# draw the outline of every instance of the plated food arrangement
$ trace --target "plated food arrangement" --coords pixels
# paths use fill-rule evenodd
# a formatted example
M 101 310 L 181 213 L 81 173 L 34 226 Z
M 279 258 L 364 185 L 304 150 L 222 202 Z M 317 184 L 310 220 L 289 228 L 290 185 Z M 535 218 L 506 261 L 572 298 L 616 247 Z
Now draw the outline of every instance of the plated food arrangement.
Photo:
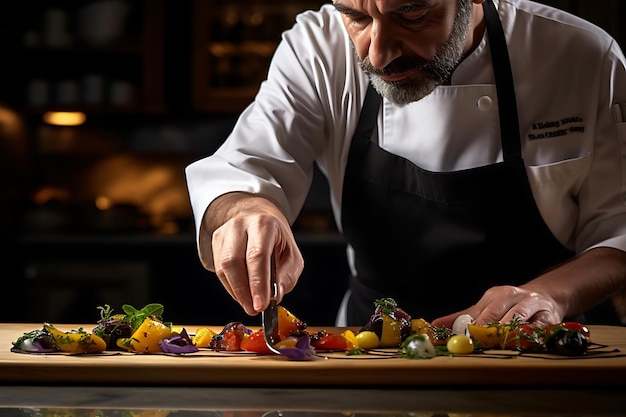
M 274 346 L 283 357 L 292 360 L 314 360 L 325 352 L 343 352 L 347 355 L 368 355 L 384 349 L 393 356 L 411 359 L 425 359 L 447 355 L 469 355 L 495 349 L 572 356 L 584 356 L 592 343 L 589 329 L 581 323 L 565 322 L 543 327 L 515 320 L 504 324 L 475 325 L 470 316 L 459 316 L 453 328 L 435 327 L 422 318 L 411 318 L 391 297 L 375 301 L 370 320 L 357 331 L 346 329 L 342 331 L 310 330 L 305 322 L 284 307 L 278 306 L 279 318 L 278 325 L 280 341 Z M 262 355 L 274 355 L 266 345 L 262 329 L 256 330 L 237 322 L 228 323 L 219 332 L 207 327 L 199 327 L 191 334 L 184 328 L 178 328 L 163 319 L 164 307 L 159 304 L 149 304 L 139 310 L 127 304 L 122 307 L 124 313 L 115 313 L 110 306 L 99 307 L 100 318 L 91 330 L 80 328 L 68 331 L 59 330 L 54 324 L 44 323 L 42 328 L 25 333 L 12 343 L 12 351 L 18 353 L 45 354 L 61 353 L 72 354 L 95 354 L 107 351 L 122 351 L 140 354 L 166 354 L 183 355 L 205 350 L 224 352 L 246 352 Z

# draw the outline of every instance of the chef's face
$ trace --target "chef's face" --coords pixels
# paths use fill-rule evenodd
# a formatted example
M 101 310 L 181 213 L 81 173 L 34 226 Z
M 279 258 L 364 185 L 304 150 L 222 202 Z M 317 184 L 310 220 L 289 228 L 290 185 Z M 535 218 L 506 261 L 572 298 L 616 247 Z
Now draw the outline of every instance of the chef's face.
M 460 61 L 466 48 L 466 40 L 471 27 L 473 5 L 472 0 L 334 0 L 335 7 L 341 14 L 345 26 L 354 46 L 355 52 L 364 71 L 370 75 L 371 82 L 378 92 L 392 102 L 404 104 L 419 100 L 429 94 L 438 86 L 446 82 Z

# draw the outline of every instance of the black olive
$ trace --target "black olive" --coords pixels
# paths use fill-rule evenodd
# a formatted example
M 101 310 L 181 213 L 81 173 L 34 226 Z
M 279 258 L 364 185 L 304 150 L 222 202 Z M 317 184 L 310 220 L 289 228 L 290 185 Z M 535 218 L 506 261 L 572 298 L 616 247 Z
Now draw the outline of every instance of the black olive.
M 544 342 L 548 353 L 565 356 L 580 356 L 585 354 L 588 344 L 587 340 L 580 330 L 574 329 L 558 328 L 546 336 L 546 338 Z

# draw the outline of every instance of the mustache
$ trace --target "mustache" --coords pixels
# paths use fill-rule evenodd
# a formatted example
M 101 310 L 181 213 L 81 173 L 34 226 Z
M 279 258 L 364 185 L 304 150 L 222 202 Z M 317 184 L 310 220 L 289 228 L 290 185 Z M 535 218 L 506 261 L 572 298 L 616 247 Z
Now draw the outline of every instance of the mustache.
M 364 71 L 370 74 L 378 76 L 389 76 L 403 73 L 415 70 L 424 70 L 428 68 L 429 62 L 423 58 L 417 57 L 400 57 L 396 59 L 383 68 L 379 69 L 372 66 L 368 57 L 365 57 L 361 62 L 361 66 Z

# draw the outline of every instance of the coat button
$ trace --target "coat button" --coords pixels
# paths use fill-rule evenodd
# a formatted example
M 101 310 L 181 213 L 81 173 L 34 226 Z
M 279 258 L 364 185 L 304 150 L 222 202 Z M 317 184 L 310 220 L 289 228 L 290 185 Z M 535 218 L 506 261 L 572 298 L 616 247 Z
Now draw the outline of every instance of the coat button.
M 478 99 L 477 103 L 477 107 L 482 111 L 488 111 L 492 108 L 493 104 L 493 101 L 491 97 L 487 96 L 483 96 Z

